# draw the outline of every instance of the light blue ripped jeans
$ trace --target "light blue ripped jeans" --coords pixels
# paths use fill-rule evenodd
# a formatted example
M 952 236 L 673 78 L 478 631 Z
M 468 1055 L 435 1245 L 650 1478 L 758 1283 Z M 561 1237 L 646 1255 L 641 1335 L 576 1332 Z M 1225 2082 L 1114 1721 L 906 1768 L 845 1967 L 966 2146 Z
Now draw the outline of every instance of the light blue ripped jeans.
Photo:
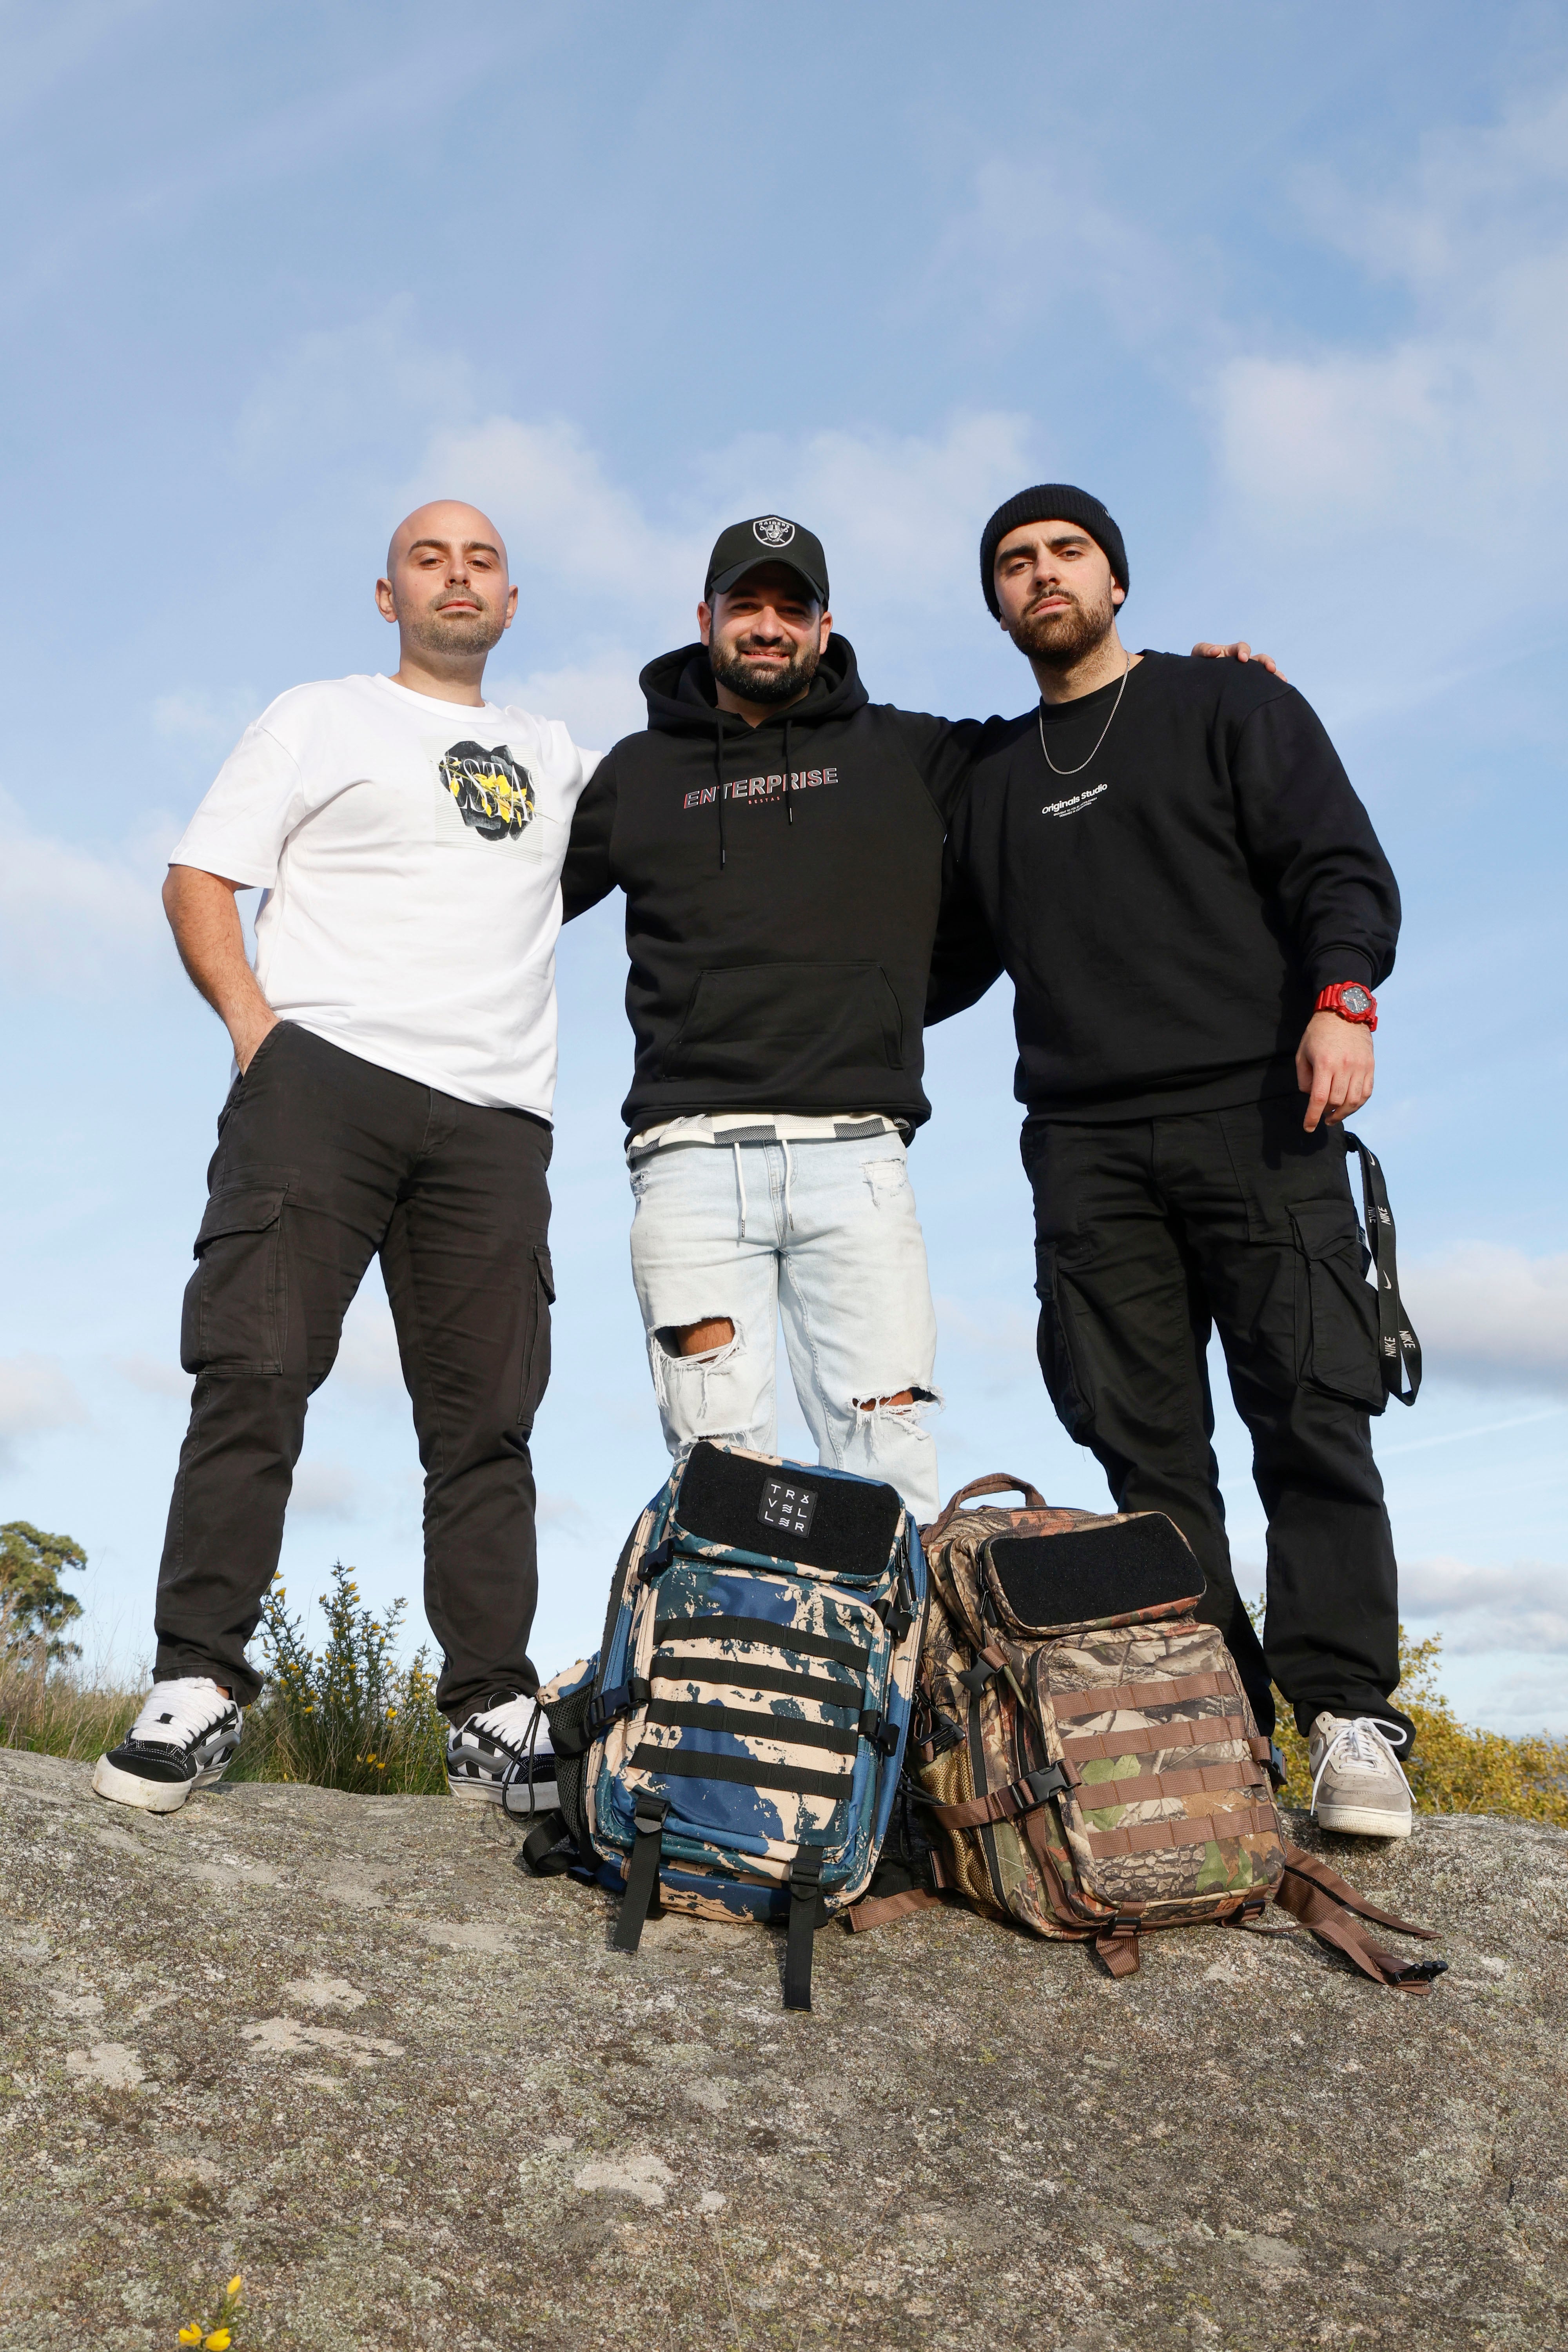
M 924 1244 L 899 1137 L 887 1133 L 862 1139 L 678 1146 L 649 1154 L 633 1169 L 632 1265 L 666 1441 L 677 1458 L 700 1437 L 721 1438 L 776 1454 L 775 1338 L 780 1317 L 797 1398 L 823 1464 L 894 1485 L 919 1522 L 932 1519 L 939 1507 L 935 1442 L 923 1424 L 924 1405 L 940 1402 L 932 1387 L 936 1334 Z M 735 1326 L 732 1341 L 686 1358 L 675 1353 L 674 1329 L 726 1318 Z M 900 1407 L 877 1402 L 910 1388 L 916 1402 Z

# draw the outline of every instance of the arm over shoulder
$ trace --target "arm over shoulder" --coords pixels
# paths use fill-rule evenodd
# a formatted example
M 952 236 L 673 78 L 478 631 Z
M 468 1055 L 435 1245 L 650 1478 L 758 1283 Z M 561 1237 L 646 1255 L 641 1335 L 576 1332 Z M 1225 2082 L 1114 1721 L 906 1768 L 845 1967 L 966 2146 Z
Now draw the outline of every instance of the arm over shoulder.
M 592 908 L 610 893 L 616 882 L 611 857 L 611 840 L 616 811 L 616 755 L 613 751 L 596 759 L 576 804 L 562 879 L 563 920 L 569 920 Z M 595 755 L 582 754 L 585 762 Z
M 944 824 L 949 823 L 962 796 L 973 764 L 986 747 L 988 730 L 1003 723 L 997 720 L 950 720 L 934 715 L 894 709 L 891 713 L 910 754 Z

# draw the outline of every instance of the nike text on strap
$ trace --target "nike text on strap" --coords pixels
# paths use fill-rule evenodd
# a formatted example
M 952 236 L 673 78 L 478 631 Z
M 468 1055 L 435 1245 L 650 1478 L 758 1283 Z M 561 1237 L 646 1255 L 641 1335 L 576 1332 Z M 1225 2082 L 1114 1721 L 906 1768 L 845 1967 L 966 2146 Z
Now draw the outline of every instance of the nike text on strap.
M 1396 1236 L 1385 1183 L 1377 1158 L 1354 1136 L 1347 1131 L 1344 1141 L 1359 1157 L 1362 1171 L 1365 1234 L 1377 1287 L 1380 1360 L 1384 1385 L 1387 1393 L 1407 1406 L 1415 1402 L 1422 1378 L 1422 1355 L 1419 1342 L 1405 1314 L 1400 1295 L 1396 1261 Z
M 813 1939 L 818 1921 L 818 1902 L 823 1858 L 821 1847 L 802 1846 L 797 1851 L 789 1879 L 790 1906 L 787 1932 L 783 2005 L 785 2010 L 809 2011 L 812 2007 L 811 1993 Z
M 669 1809 L 668 1801 L 639 1792 L 635 1802 L 634 1814 L 636 1836 L 622 1905 L 613 1941 L 613 1948 L 635 1953 L 657 1892 L 664 1823 Z

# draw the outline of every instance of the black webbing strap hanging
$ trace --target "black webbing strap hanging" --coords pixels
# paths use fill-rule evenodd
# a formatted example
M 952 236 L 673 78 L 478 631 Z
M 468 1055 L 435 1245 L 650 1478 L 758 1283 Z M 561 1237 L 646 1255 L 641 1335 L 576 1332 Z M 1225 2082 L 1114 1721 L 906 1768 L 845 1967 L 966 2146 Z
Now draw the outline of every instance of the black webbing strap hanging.
M 790 1898 L 783 1999 L 784 2010 L 811 2011 L 811 1986 L 814 1937 L 817 1923 L 823 1852 L 820 1846 L 801 1846 L 797 1851 L 789 1879 Z
M 1384 1181 L 1378 1160 L 1357 1138 L 1346 1131 L 1345 1143 L 1357 1153 L 1361 1163 L 1365 1233 L 1377 1287 L 1379 1323 L 1379 1350 L 1384 1386 L 1388 1394 L 1407 1406 L 1415 1402 L 1422 1377 L 1422 1355 L 1418 1339 L 1406 1319 L 1400 1297 L 1395 1252 L 1395 1230 Z
M 635 1953 L 657 1892 L 665 1819 L 669 1809 L 669 1801 L 639 1791 L 634 1803 L 635 1842 L 619 1916 L 612 1941 L 614 1949 Z

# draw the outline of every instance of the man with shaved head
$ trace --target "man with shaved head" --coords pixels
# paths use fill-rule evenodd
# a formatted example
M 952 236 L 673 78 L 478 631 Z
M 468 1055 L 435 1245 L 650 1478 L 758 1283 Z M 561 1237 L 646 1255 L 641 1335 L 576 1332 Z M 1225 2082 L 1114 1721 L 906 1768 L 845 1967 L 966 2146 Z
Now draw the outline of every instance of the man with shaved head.
M 557 1037 L 553 982 L 562 865 L 576 801 L 595 762 L 555 723 L 483 699 L 484 663 L 516 611 L 501 534 L 478 509 L 445 499 L 418 509 L 395 532 L 375 601 L 400 637 L 396 670 L 303 686 L 282 695 L 247 730 L 173 854 L 163 900 L 186 971 L 227 1026 L 236 1058 L 182 1315 L 182 1361 L 195 1381 L 159 1576 L 153 1689 L 127 1736 L 94 1769 L 100 1794 L 153 1811 L 172 1811 L 226 1767 L 260 1682 L 245 1654 L 276 1567 L 309 1398 L 334 1363 L 344 1315 L 374 1255 L 381 1259 L 425 1468 L 426 1610 L 444 1655 L 437 1698 L 453 1727 L 447 1759 L 454 1794 L 496 1800 L 508 1774 L 531 1774 L 541 1803 L 553 1802 L 547 1761 L 527 1748 L 537 1677 L 526 1652 L 537 1587 L 530 1433 L 549 1369 L 548 1168 Z M 247 960 L 236 894 L 259 887 L 255 968 Z

